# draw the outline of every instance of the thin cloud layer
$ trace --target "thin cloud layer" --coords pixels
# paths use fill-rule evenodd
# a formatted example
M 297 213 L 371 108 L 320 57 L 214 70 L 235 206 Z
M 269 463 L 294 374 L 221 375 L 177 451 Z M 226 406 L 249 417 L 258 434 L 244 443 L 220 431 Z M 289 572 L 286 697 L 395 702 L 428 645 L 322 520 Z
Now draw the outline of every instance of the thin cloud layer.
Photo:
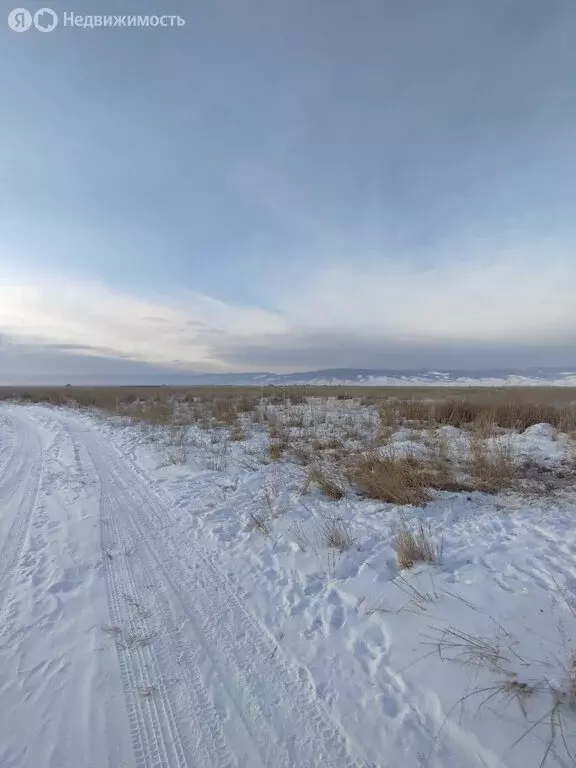
M 41 281 L 33 284 L 17 281 L 0 283 L 0 331 L 14 347 L 49 350 L 63 360 L 99 357 L 112 367 L 114 361 L 141 363 L 161 370 L 219 372 L 261 369 L 284 372 L 303 368 L 350 367 L 468 367 L 512 365 L 570 365 L 576 350 L 576 304 L 573 299 L 576 270 L 566 258 L 549 258 L 539 271 L 534 262 L 512 254 L 487 266 L 476 262 L 448 263 L 427 269 L 387 263 L 356 269 L 342 265 L 329 269 L 311 270 L 309 277 L 288 291 L 270 286 L 269 309 L 231 304 L 197 293 L 152 299 L 121 293 L 100 284 Z

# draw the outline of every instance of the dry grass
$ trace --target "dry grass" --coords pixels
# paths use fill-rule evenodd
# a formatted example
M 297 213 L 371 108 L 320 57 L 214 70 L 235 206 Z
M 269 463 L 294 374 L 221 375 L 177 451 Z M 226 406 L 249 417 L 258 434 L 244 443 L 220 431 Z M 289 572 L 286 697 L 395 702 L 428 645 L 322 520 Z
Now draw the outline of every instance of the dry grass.
M 270 442 L 268 449 L 268 455 L 273 461 L 277 461 L 281 459 L 288 446 L 284 441 L 278 440 L 274 440 Z
M 534 424 L 543 422 L 550 423 L 562 432 L 576 432 L 576 390 L 563 387 L 512 388 L 392 387 L 269 387 L 200 386 L 192 387 L 67 387 L 0 387 L 0 400 L 16 398 L 26 402 L 66 405 L 73 404 L 131 416 L 135 419 L 155 424 L 169 424 L 176 412 L 186 413 L 188 420 L 204 425 L 235 427 L 240 421 L 244 425 L 251 420 L 269 423 L 272 437 L 282 440 L 288 426 L 302 428 L 311 423 L 327 423 L 327 402 L 355 414 L 348 427 L 348 435 L 361 440 L 366 427 L 355 419 L 372 410 L 377 417 L 383 436 L 400 425 L 429 428 L 446 425 L 473 429 L 486 436 L 498 429 L 512 429 L 521 431 Z
M 168 435 L 162 447 L 161 453 L 162 461 L 162 466 L 177 465 L 182 465 L 186 464 L 188 453 L 188 446 L 187 442 L 188 434 L 188 428 L 186 425 L 170 424 Z
M 269 537 L 271 533 L 271 517 L 263 510 L 250 511 L 251 528 L 264 537 Z
M 341 441 L 336 436 L 331 438 L 322 440 L 316 438 L 312 440 L 312 449 L 317 452 L 332 451 L 338 451 L 342 449 L 343 445 Z
M 130 416 L 134 422 L 143 422 L 154 425 L 163 426 L 171 423 L 174 417 L 172 408 L 170 404 L 161 400 L 154 399 L 146 401 L 128 404 L 124 411 L 125 414 Z
M 329 498 L 335 500 L 339 500 L 343 498 L 345 494 L 344 490 L 334 474 L 328 474 L 328 470 L 314 465 L 309 471 L 306 484 L 306 490 L 312 484 L 318 487 L 323 494 Z
M 351 482 L 361 494 L 367 497 L 397 504 L 408 505 L 421 505 L 431 499 L 429 488 L 432 478 L 429 468 L 422 462 L 411 456 L 397 456 L 392 453 L 386 456 L 381 456 L 375 453 L 370 453 L 354 459 L 348 470 L 348 476 Z
M 504 651 L 501 644 L 497 639 L 478 637 L 450 626 L 442 629 L 434 628 L 438 636 L 431 644 L 435 646 L 441 660 L 453 661 L 465 666 L 471 666 L 475 668 L 485 668 L 492 672 L 503 674 L 509 669 L 511 661 Z
M 230 450 L 230 444 L 228 435 L 224 432 L 215 432 L 212 436 L 211 440 L 208 446 L 207 454 L 204 459 L 206 468 L 215 471 L 224 471 L 228 465 Z
M 318 545 L 325 548 L 335 550 L 341 554 L 350 548 L 354 543 L 349 522 L 335 512 L 333 513 L 323 513 L 316 517 L 316 533 L 315 537 Z
M 246 433 L 244 429 L 241 424 L 238 423 L 233 426 L 229 436 L 232 442 L 240 442 L 246 439 Z
M 496 493 L 507 488 L 512 488 L 517 485 L 520 474 L 520 469 L 514 455 L 513 447 L 510 440 L 494 442 L 473 435 L 471 440 L 469 458 L 466 464 L 466 469 L 475 487 L 479 490 L 489 493 Z
M 400 569 L 408 569 L 413 567 L 416 562 L 435 563 L 439 561 L 439 550 L 425 531 L 421 523 L 416 531 L 414 531 L 406 525 L 403 525 L 396 539 L 395 543 L 398 565 Z
M 474 388 L 244 387 L 66 387 L 0 388 L 0 399 L 18 398 L 22 401 L 95 408 L 152 427 L 192 424 L 207 432 L 215 429 L 228 434 L 228 441 L 241 441 L 256 432 L 266 429 L 270 437 L 268 459 L 277 461 L 286 453 L 304 467 L 331 464 L 335 469 L 324 479 L 312 471 L 312 478 L 329 498 L 338 498 L 345 486 L 341 474 L 364 496 L 397 504 L 424 504 L 433 490 L 462 491 L 477 489 L 493 492 L 515 487 L 523 472 L 529 482 L 535 475 L 515 462 L 511 451 L 499 445 L 506 430 L 520 431 L 538 422 L 549 422 L 559 430 L 576 435 L 576 391 L 568 388 Z M 411 428 L 413 441 L 418 434 L 429 449 L 420 458 L 385 456 L 378 453 L 399 426 Z M 429 436 L 442 424 L 466 429 L 472 442 L 469 459 L 450 455 L 439 439 L 432 446 Z M 153 439 L 159 446 L 166 442 L 164 463 L 183 463 L 186 451 L 179 439 L 164 441 L 161 428 Z M 227 464 L 227 449 L 210 448 L 209 467 L 222 468 Z
M 454 492 L 469 491 L 473 489 L 472 484 L 462 477 L 463 472 L 459 468 L 458 463 L 452 455 L 448 439 L 445 434 L 437 433 L 428 435 L 424 442 L 427 449 L 426 461 L 430 474 L 430 488 Z
M 525 390 L 473 390 L 465 395 L 451 396 L 449 392 L 441 399 L 437 390 L 431 390 L 420 399 L 390 399 L 380 404 L 380 422 L 383 427 L 407 424 L 420 427 L 430 427 L 446 425 L 462 428 L 474 428 L 492 434 L 496 427 L 521 431 L 537 423 L 549 423 L 565 433 L 576 427 L 576 409 L 574 393 L 554 393 L 544 388 L 529 392 Z
M 509 746 L 508 751 L 514 750 L 521 742 L 538 729 L 537 739 L 544 750 L 536 757 L 538 768 L 544 768 L 550 756 L 558 756 L 562 748 L 571 765 L 576 765 L 576 756 L 569 746 L 568 740 L 576 706 L 576 652 L 566 650 L 566 660 L 561 677 L 552 681 L 548 678 L 550 659 L 543 660 L 522 658 L 515 647 L 518 642 L 498 624 L 499 636 L 495 638 L 483 638 L 450 626 L 446 628 L 433 627 L 433 634 L 427 644 L 433 646 L 441 659 L 474 668 L 477 673 L 481 668 L 497 677 L 492 684 L 476 688 L 464 694 L 454 705 L 445 718 L 444 724 L 453 710 L 472 697 L 480 700 L 477 710 L 494 700 L 502 699 L 506 702 L 516 702 L 527 721 L 526 730 Z M 529 719 L 528 702 L 537 700 L 540 712 L 544 710 L 544 714 Z M 533 677 L 528 677 L 530 669 L 537 674 Z M 513 668 L 520 664 L 520 674 Z
M 311 448 L 306 445 L 297 445 L 292 448 L 291 454 L 297 464 L 301 466 L 306 467 L 313 463 L 314 457 Z

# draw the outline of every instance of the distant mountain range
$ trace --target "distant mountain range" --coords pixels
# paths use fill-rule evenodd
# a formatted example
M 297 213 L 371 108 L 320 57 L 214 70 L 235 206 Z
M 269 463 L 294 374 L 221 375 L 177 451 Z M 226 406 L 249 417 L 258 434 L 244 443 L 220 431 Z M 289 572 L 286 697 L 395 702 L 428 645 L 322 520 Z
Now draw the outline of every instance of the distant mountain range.
M 61 386 L 67 384 L 75 386 L 196 386 L 200 385 L 263 386 L 387 386 L 395 387 L 438 386 L 464 387 L 469 386 L 503 387 L 518 386 L 549 386 L 576 387 L 576 369 L 570 370 L 554 368 L 453 370 L 412 370 L 339 368 L 281 374 L 265 372 L 228 373 L 224 374 L 157 370 L 152 372 L 144 370 L 135 374 L 129 371 L 109 373 L 102 371 L 89 372 L 79 376 L 77 372 L 62 373 L 57 370 L 50 374 L 42 373 L 31 376 L 5 375 L 0 369 L 0 387 L 13 386 Z
M 576 369 L 572 371 L 546 368 L 535 368 L 526 370 L 503 370 L 499 369 L 481 370 L 430 371 L 426 370 L 414 371 L 358 369 L 331 369 L 283 374 L 256 372 L 232 374 L 192 374 L 186 377 L 186 383 L 192 385 L 247 385 L 264 386 L 268 385 L 283 386 L 459 386 L 576 386 Z

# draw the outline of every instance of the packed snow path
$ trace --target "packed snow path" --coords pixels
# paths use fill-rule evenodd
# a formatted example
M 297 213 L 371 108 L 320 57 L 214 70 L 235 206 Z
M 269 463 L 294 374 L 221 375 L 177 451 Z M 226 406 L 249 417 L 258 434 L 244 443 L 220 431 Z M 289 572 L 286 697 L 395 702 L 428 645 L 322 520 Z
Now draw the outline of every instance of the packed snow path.
M 0 473 L 0 764 L 5 768 L 195 768 L 244 766 L 333 768 L 360 765 L 340 726 L 331 719 L 299 666 L 289 663 L 274 641 L 245 608 L 212 556 L 197 546 L 184 562 L 170 533 L 175 511 L 157 494 L 137 467 L 130 465 L 98 432 L 56 410 L 13 407 L 0 409 L 3 434 Z

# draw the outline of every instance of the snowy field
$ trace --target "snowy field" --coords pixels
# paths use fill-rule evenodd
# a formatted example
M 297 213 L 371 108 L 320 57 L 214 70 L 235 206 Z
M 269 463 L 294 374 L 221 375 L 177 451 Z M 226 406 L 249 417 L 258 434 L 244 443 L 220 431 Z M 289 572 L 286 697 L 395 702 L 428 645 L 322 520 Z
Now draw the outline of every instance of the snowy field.
M 576 765 L 576 465 L 574 434 L 569 421 L 512 429 L 477 419 L 473 427 L 401 422 L 370 404 L 316 398 L 292 405 L 265 405 L 216 422 L 185 402 L 172 407 L 169 420 L 137 403 L 121 415 L 82 408 L 8 403 L 0 404 L 0 765 L 4 768 L 146 768 L 378 766 L 384 768 L 560 768 Z

